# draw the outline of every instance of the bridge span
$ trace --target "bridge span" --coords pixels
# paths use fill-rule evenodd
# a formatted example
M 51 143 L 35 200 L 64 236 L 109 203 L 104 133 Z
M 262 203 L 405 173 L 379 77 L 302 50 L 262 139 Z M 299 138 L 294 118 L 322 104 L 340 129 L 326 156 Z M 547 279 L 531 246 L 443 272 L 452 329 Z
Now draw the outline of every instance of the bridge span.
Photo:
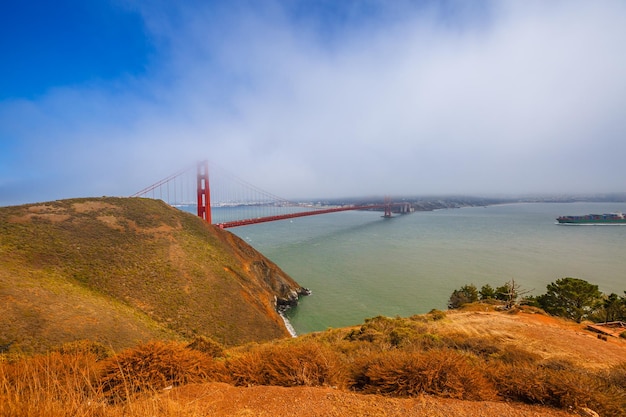
M 234 197 L 232 191 L 225 193 L 222 186 L 219 201 L 212 201 L 212 193 L 216 187 L 209 184 L 209 164 L 206 160 L 198 163 L 195 167 L 182 170 L 132 195 L 131 197 L 149 197 L 163 200 L 172 205 L 180 205 L 179 199 L 190 205 L 191 198 L 191 192 L 184 190 L 189 187 L 184 184 L 194 182 L 195 191 L 194 202 L 197 206 L 197 215 L 204 220 L 221 228 L 229 228 L 295 218 L 332 213 L 357 210 L 382 211 L 385 218 L 391 218 L 393 212 L 402 213 L 407 213 L 411 211 L 410 203 L 404 202 L 393 202 L 386 196 L 383 203 L 371 203 L 344 205 L 329 208 L 324 206 L 305 207 L 300 204 L 291 202 L 264 191 L 246 182 L 239 179 L 235 181 L 239 187 L 243 187 L 245 198 L 240 195 Z M 214 221 L 212 207 L 254 207 L 260 210 L 252 216 L 248 210 L 239 218 Z M 287 209 L 291 208 L 290 212 L 273 213 L 268 210 Z M 292 211 L 295 207 L 304 209 L 301 211 Z M 195 168 L 195 176 L 188 175 Z M 170 194 L 174 194 L 174 202 L 170 198 Z
M 357 205 L 344 206 L 325 209 L 319 209 L 311 211 L 291 213 L 280 215 L 262 217 L 230 221 L 216 224 L 221 228 L 227 228 L 281 220 L 308 216 L 332 213 L 345 211 L 358 210 L 378 210 L 383 209 L 385 214 L 381 217 L 389 218 L 392 217 L 391 207 L 394 203 L 390 203 L 390 205 L 385 204 Z

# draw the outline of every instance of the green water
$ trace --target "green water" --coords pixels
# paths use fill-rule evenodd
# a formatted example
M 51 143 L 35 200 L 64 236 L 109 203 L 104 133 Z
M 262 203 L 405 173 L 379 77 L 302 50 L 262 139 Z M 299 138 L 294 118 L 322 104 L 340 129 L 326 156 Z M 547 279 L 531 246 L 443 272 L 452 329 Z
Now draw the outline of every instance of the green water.
M 300 284 L 312 290 L 312 296 L 302 298 L 299 306 L 288 311 L 287 316 L 298 333 L 302 333 L 362 323 L 364 319 L 378 315 L 401 316 L 424 313 L 434 308 L 445 309 L 451 291 L 467 283 L 473 283 L 479 287 L 486 283 L 498 287 L 513 278 L 524 288 L 537 294 L 544 293 L 548 283 L 567 276 L 582 278 L 600 286 L 601 292 L 622 294 L 626 287 L 626 226 L 568 226 L 555 224 L 555 218 L 561 215 L 626 211 L 626 204 L 614 203 L 531 203 L 467 208 L 415 213 L 384 220 L 375 212 L 344 212 L 230 229 L 276 263 Z

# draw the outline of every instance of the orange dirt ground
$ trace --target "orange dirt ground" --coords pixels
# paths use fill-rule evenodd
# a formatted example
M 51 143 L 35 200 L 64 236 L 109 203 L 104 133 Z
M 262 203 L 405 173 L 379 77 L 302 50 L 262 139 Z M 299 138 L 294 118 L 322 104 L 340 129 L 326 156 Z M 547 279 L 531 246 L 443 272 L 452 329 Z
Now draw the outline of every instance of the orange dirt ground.
M 475 417 L 495 416 L 502 417 L 563 417 L 572 415 L 566 412 L 547 408 L 500 402 L 476 402 L 446 399 L 424 396 L 413 398 L 392 398 L 375 395 L 365 395 L 325 388 L 299 387 L 295 388 L 273 387 L 260 387 L 238 388 L 227 384 L 217 383 L 190 385 L 175 389 L 164 395 L 164 406 L 170 410 L 175 409 L 190 413 L 195 416 L 265 416 L 306 417 L 355 416 L 388 417 L 413 416 L 446 417 L 454 416 Z

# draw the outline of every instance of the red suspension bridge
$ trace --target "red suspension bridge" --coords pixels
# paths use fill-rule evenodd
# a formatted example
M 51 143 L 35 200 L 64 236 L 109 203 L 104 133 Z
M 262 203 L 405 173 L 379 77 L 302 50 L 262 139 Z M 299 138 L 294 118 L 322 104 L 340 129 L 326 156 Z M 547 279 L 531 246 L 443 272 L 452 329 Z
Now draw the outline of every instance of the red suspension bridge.
M 190 211 L 195 208 L 194 212 L 203 219 L 222 228 L 228 228 L 266 222 L 353 210 L 368 210 L 383 211 L 383 217 L 392 217 L 392 212 L 407 213 L 411 210 L 409 203 L 394 203 L 388 197 L 379 203 L 340 205 L 331 206 L 319 204 L 292 202 L 265 191 L 235 176 L 222 168 L 212 165 L 209 172 L 209 161 L 204 161 L 182 170 L 130 196 L 160 199 L 171 205 Z M 212 178 L 211 185 L 208 177 Z

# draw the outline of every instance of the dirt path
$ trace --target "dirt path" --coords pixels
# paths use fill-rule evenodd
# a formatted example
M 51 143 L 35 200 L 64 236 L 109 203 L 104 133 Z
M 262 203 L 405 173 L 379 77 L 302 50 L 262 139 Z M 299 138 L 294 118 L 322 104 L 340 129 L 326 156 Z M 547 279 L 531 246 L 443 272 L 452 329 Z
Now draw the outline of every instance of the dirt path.
M 500 402 L 475 402 L 437 398 L 426 396 L 404 399 L 384 397 L 376 395 L 363 395 L 326 388 L 316 388 L 300 387 L 294 388 L 272 387 L 260 387 L 238 388 L 227 384 L 217 383 L 189 385 L 173 390 L 163 397 L 180 408 L 183 416 L 185 411 L 198 415 L 215 416 L 308 417 L 351 416 L 387 417 L 414 416 L 443 417 L 459 416 L 470 417 L 497 416 L 502 417 L 564 417 L 572 415 L 565 412 L 547 408 Z

